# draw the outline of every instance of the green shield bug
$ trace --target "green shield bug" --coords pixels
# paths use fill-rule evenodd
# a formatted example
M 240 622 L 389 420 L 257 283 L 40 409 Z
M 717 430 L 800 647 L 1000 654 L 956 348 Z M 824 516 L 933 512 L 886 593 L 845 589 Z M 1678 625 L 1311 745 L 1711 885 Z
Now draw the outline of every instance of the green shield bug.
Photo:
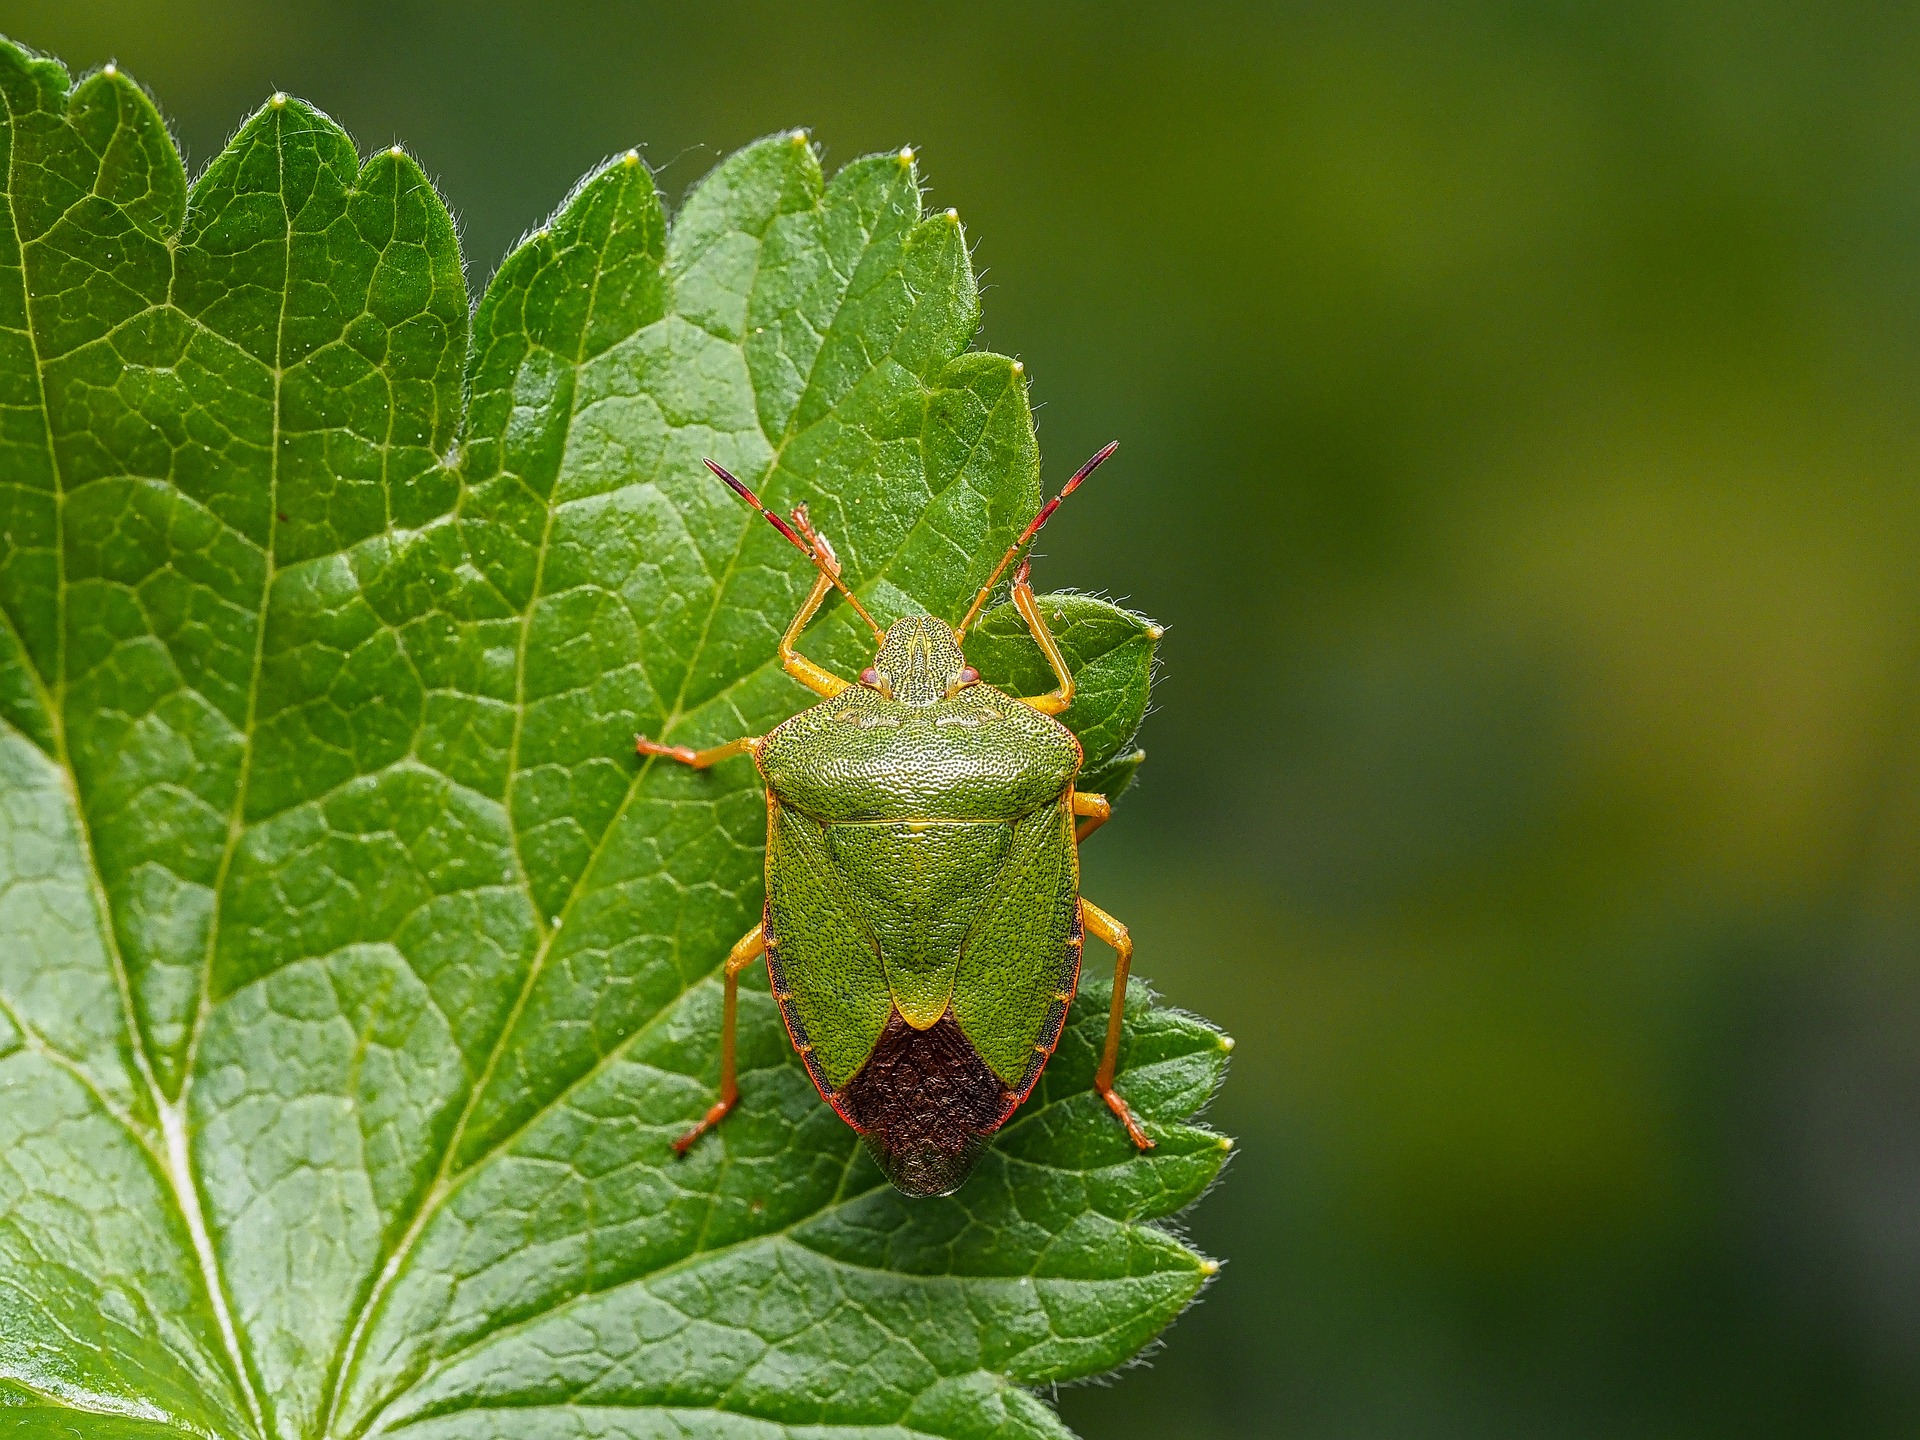
M 1078 844 L 1110 816 L 1107 798 L 1074 789 L 1083 754 L 1075 734 L 1054 718 L 1072 702 L 1075 681 L 1043 618 L 1022 560 L 1011 596 L 1059 683 L 1040 697 L 1012 697 L 983 682 L 965 660 L 962 642 L 1000 577 L 1061 503 L 1118 447 L 1109 443 L 1043 506 L 999 562 L 957 627 L 931 615 L 907 615 L 883 631 L 843 582 L 833 549 L 800 509 L 785 521 L 714 461 L 707 466 L 809 558 L 820 573 L 777 647 L 784 670 L 823 699 L 765 734 L 698 751 L 638 737 L 637 751 L 702 768 L 742 755 L 753 758 L 765 787 L 768 816 L 763 920 L 734 946 L 725 963 L 720 1096 L 696 1127 L 673 1144 L 681 1155 L 736 1104 L 735 1037 L 738 975 L 763 955 L 788 1034 L 822 1096 L 860 1135 L 893 1184 L 912 1196 L 948 1194 L 965 1180 L 989 1140 L 1031 1090 L 1057 1043 L 1078 978 L 1086 933 L 1110 945 L 1117 955 L 1110 1019 L 1094 1086 L 1141 1150 L 1153 1144 L 1112 1086 L 1131 956 L 1127 928 L 1079 894 Z M 796 651 L 801 632 L 835 588 L 873 631 L 879 652 L 854 684 Z

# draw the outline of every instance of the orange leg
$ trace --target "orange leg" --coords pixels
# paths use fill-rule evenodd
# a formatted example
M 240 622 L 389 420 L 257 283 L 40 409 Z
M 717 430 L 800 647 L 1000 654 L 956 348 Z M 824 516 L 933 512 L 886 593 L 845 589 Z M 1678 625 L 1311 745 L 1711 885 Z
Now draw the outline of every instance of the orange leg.
M 823 568 L 776 649 L 784 671 L 822 698 L 832 698 L 847 689 L 850 684 L 796 651 L 797 640 L 835 585 L 840 565 L 825 537 L 810 529 L 803 508 L 794 514 L 794 521 L 818 548 Z M 701 768 L 751 749 L 758 739 L 743 740 L 708 751 L 696 752 L 687 747 L 669 746 L 643 738 L 638 741 L 639 752 L 671 758 Z
M 754 753 L 762 737 L 746 737 L 704 750 L 696 751 L 689 747 L 669 745 L 636 735 L 636 752 L 641 755 L 650 755 L 670 759 L 697 769 L 703 769 L 744 753 Z
M 1056 689 L 1042 696 L 1021 698 L 1021 702 L 1047 715 L 1057 715 L 1068 708 L 1075 695 L 1075 682 L 1058 645 L 1050 633 L 1030 584 L 1030 560 L 1023 560 L 1014 577 L 1011 595 L 1014 604 L 1027 623 L 1033 639 L 1046 656 L 1058 682 Z
M 847 682 L 799 653 L 796 648 L 799 636 L 837 582 L 841 573 L 840 563 L 827 537 L 813 528 L 805 506 L 801 504 L 792 513 L 792 523 L 810 545 L 821 573 L 781 641 L 778 650 L 782 665 L 789 675 L 823 698 L 832 698 L 848 688 Z M 861 615 L 873 626 L 873 620 L 861 609 Z M 848 591 L 847 598 L 858 608 L 858 603 Z M 876 626 L 876 638 L 883 638 Z
M 1075 816 L 1084 817 L 1076 832 L 1076 842 L 1083 842 L 1096 830 L 1110 819 L 1112 814 L 1111 804 L 1105 796 L 1093 793 L 1075 791 L 1072 800 L 1072 812 Z
M 832 698 L 848 688 L 849 683 L 798 652 L 795 647 L 800 634 L 834 587 L 834 576 L 823 572 L 816 580 L 807 598 L 779 643 L 778 652 L 782 666 L 791 676 L 816 694 L 824 698 Z
M 810 558 L 820 573 L 802 607 L 782 637 L 778 649 L 783 668 L 794 678 L 821 697 L 829 699 L 847 689 L 850 684 L 796 652 L 795 646 L 800 633 L 818 609 L 830 589 L 839 588 L 850 606 L 872 628 L 876 642 L 884 641 L 884 633 L 851 590 L 840 583 L 841 566 L 828 539 L 813 528 L 804 505 L 797 506 L 787 521 L 765 506 L 751 490 L 715 461 L 707 458 L 705 465 L 744 501 L 765 517 L 781 535 Z
M 1125 998 L 1132 953 L 1132 943 L 1126 927 L 1084 897 L 1080 902 L 1085 929 L 1113 948 L 1117 955 L 1108 1028 L 1103 1054 L 1094 1081 L 1095 1090 L 1125 1126 L 1132 1141 L 1141 1150 L 1153 1148 L 1154 1143 L 1146 1134 L 1126 1103 L 1113 1089 L 1118 1048 L 1122 1035 Z
M 731 1111 L 738 1099 L 736 1068 L 736 1023 L 738 975 L 765 954 L 764 925 L 758 925 L 734 945 L 724 965 L 724 990 L 721 1056 L 720 1098 L 693 1129 L 673 1142 L 672 1148 L 677 1155 L 684 1155 L 699 1137 L 716 1126 Z

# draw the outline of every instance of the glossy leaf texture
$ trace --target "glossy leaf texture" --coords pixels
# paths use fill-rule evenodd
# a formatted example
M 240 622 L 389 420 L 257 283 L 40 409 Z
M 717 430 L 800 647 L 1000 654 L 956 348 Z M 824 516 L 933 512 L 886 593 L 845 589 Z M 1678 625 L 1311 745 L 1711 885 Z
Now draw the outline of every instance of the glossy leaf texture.
M 111 70 L 72 87 L 59 65 L 0 45 L 6 209 L 0 235 L 0 1435 L 629 1440 L 650 1437 L 1062 1436 L 1032 1387 L 1111 1369 L 1145 1345 L 1200 1289 L 1214 1267 L 1155 1222 L 1196 1199 L 1220 1170 L 1226 1142 L 1190 1120 L 1221 1078 L 1226 1042 L 1204 1023 L 1133 1000 L 1121 1087 L 1160 1143 L 1138 1156 L 1089 1089 L 1106 993 L 1094 963 L 1053 1067 L 965 1189 L 936 1203 L 898 1198 L 806 1080 L 760 980 L 743 996 L 741 1110 L 683 1162 L 667 1146 L 710 1102 L 717 1076 L 718 962 L 759 910 L 764 807 L 745 761 L 702 774 L 633 757 L 636 731 L 699 744 L 765 730 L 809 699 L 774 663 L 774 642 L 808 585 L 806 564 L 700 468 L 710 454 L 785 508 L 804 502 L 876 614 L 957 613 L 1040 498 L 1025 384 L 1009 360 L 969 349 L 980 315 L 962 229 L 923 211 L 910 157 L 858 160 L 826 180 L 804 135 L 777 135 L 723 161 L 668 222 L 647 169 L 630 155 L 603 167 L 505 261 L 471 315 L 453 224 L 417 165 L 397 148 L 365 159 L 325 115 L 276 95 L 192 184 L 147 96 Z M 1121 762 L 1147 700 L 1150 627 L 1096 600 L 1050 596 L 1084 685 L 1071 719 L 1103 766 Z M 872 643 L 836 602 L 807 636 L 816 659 L 857 670 Z M 981 629 L 982 669 L 1024 683 L 1034 661 L 998 614 Z

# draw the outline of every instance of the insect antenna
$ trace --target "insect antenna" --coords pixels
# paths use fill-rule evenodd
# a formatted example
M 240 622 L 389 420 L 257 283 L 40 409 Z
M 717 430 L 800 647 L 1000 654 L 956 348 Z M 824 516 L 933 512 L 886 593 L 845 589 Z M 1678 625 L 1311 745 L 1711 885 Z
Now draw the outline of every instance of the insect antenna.
M 1000 577 L 1015 557 L 1037 534 L 1065 498 L 1069 495 L 1117 450 L 1119 441 L 1112 441 L 1102 448 L 1074 473 L 1056 496 L 1046 502 L 1003 556 L 975 598 L 965 617 L 955 631 L 956 640 L 962 640 L 983 607 Z
M 872 631 L 877 641 L 884 643 L 885 633 L 840 577 L 838 561 L 825 537 L 815 533 L 805 517 L 804 506 L 794 514 L 806 537 L 764 504 L 751 490 L 723 467 L 710 459 L 704 459 L 706 466 L 741 498 L 767 519 L 787 540 L 804 553 L 841 594 Z

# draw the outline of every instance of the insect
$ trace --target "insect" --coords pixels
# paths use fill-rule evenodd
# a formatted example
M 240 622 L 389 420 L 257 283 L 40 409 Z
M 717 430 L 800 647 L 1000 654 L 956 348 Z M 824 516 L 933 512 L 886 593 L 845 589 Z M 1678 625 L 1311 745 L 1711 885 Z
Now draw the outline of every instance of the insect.
M 777 647 L 783 669 L 822 700 L 766 733 L 698 751 L 637 736 L 637 752 L 700 768 L 751 755 L 764 784 L 768 816 L 763 917 L 725 960 L 719 1099 L 674 1147 L 682 1155 L 738 1102 L 735 1051 L 738 976 L 763 955 L 788 1035 L 823 1098 L 858 1132 L 892 1183 L 910 1196 L 949 1194 L 967 1178 L 988 1141 L 1034 1086 L 1059 1039 L 1089 932 L 1116 951 L 1113 997 L 1095 1088 L 1141 1150 L 1154 1144 L 1113 1086 L 1132 947 L 1126 926 L 1078 894 L 1078 845 L 1112 813 L 1107 798 L 1074 788 L 1083 755 L 1075 734 L 1055 718 L 1074 698 L 1075 680 L 1036 603 L 1025 558 L 1012 579 L 1012 599 L 1059 682 L 1047 695 L 1015 698 L 983 682 L 964 657 L 963 640 L 1000 577 L 1057 508 L 1118 446 L 1100 450 L 1048 501 L 1007 551 L 956 627 L 933 615 L 907 615 L 883 631 L 842 580 L 839 559 L 801 507 L 784 520 L 717 463 L 706 465 L 814 563 L 819 575 Z M 851 683 L 797 652 L 800 635 L 834 589 L 872 629 L 878 648 L 873 663 Z

